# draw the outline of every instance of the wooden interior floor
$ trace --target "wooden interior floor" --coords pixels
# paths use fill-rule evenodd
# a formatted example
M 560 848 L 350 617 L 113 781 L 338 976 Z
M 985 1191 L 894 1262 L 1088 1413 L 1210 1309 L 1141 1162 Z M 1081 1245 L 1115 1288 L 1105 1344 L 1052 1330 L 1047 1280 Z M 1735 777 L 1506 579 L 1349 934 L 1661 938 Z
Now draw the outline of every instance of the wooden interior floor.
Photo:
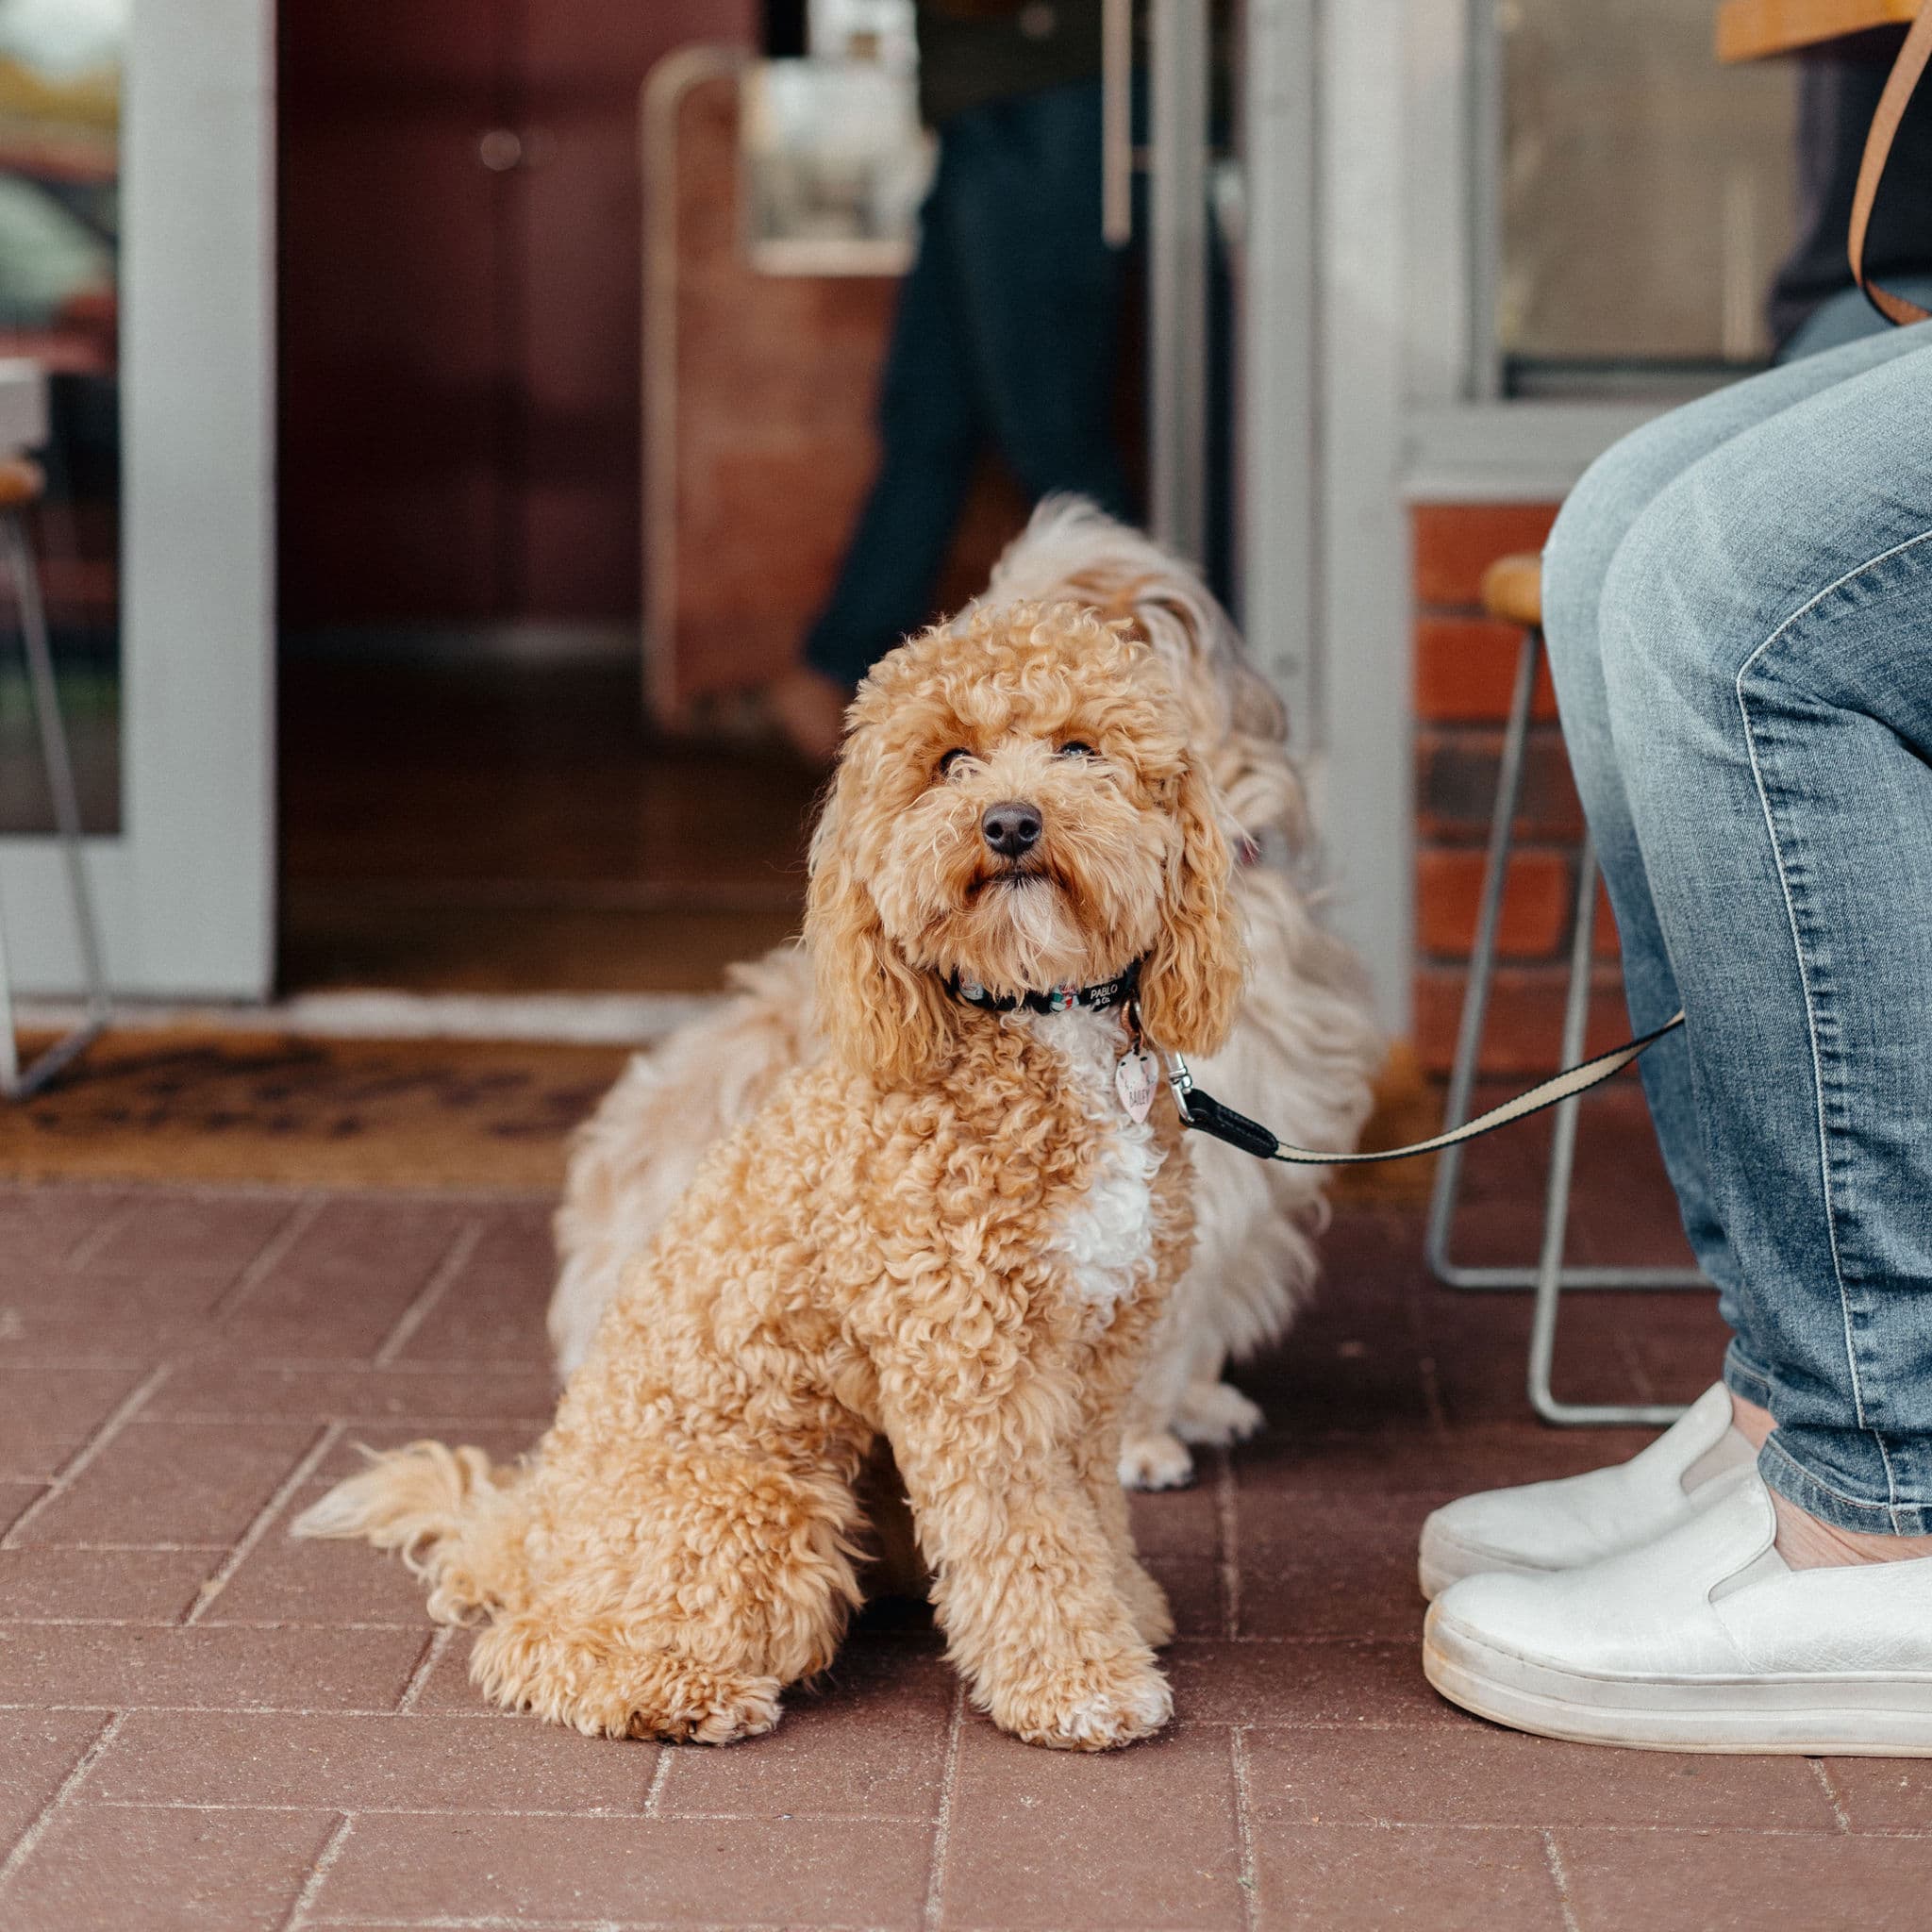
M 295 659 L 282 666 L 280 732 L 282 856 L 279 974 L 284 992 L 375 987 L 475 992 L 708 991 L 719 986 L 724 966 L 793 932 L 802 904 L 804 844 L 819 780 L 778 750 L 654 741 L 641 720 L 636 668 L 626 664 L 455 666 Z

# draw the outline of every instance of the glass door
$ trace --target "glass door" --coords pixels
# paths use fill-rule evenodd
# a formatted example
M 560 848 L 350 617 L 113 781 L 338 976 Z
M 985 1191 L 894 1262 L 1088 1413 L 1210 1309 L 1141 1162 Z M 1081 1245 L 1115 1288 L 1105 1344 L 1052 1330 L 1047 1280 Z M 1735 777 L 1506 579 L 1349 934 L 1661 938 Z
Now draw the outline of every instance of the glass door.
M 41 372 L 46 433 L 0 420 L 0 440 L 40 460 L 49 484 L 32 528 L 52 622 L 57 676 L 81 791 L 87 865 L 113 990 L 128 994 L 260 996 L 272 981 L 272 0 L 0 0 L 0 354 Z M 39 766 L 8 591 L 0 589 L 0 906 L 17 991 L 62 994 L 80 982 L 77 935 Z

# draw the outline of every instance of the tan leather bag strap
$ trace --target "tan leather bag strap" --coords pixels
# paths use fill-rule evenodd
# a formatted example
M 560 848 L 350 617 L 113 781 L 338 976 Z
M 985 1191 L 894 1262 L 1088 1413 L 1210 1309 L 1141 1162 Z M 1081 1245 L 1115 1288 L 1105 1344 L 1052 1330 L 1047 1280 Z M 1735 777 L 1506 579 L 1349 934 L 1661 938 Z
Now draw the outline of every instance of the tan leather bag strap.
M 1884 90 L 1869 133 L 1855 193 L 1849 234 L 1848 258 L 1856 280 L 1873 305 L 1895 325 L 1926 320 L 1930 311 L 1866 279 L 1864 255 L 1869 224 L 1896 133 L 1914 92 L 1932 58 L 1932 0 L 1927 0 L 1913 22 Z

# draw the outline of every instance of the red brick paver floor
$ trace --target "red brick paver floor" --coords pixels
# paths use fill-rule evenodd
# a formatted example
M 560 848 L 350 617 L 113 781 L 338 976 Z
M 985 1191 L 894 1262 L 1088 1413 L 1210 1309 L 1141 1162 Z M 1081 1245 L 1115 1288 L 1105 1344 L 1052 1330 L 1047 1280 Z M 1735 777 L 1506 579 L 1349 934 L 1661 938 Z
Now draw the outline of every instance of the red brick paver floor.
M 1354 1206 L 1337 1215 L 1325 1300 L 1283 1349 L 1244 1374 L 1273 1422 L 1256 1444 L 1207 1462 L 1196 1489 L 1136 1503 L 1143 1544 L 1178 1607 L 1175 1725 L 1161 1740 L 1101 1759 L 1024 1748 L 968 1712 L 922 1611 L 875 1610 L 853 1635 L 824 1689 L 796 1695 L 773 1738 L 724 1752 L 593 1740 L 486 1708 L 465 1679 L 463 1638 L 432 1630 L 401 1567 L 360 1548 L 291 1543 L 286 1523 L 367 1444 L 434 1433 L 511 1454 L 540 1431 L 551 1405 L 541 1323 L 549 1273 L 546 1200 L 490 1197 L 0 1186 L 0 1925 L 13 1932 L 167 1926 L 1240 1928 L 1420 1926 L 1596 1931 L 1778 1924 L 1923 1927 L 1932 1910 L 1932 1775 L 1908 1763 L 1682 1757 L 1562 1747 L 1493 1729 L 1441 1706 L 1419 1674 L 1413 1538 L 1429 1507 L 1462 1489 L 1574 1471 L 1634 1447 L 1637 1437 L 1545 1432 L 1524 1419 L 1523 1299 L 1446 1294 L 1421 1272 L 1416 1208 Z M 1596 1298 L 1566 1311 L 1561 1377 L 1578 1396 L 1689 1398 L 1710 1377 L 1719 1336 L 1703 1296 Z M 1578 1245 L 1669 1225 L 1657 1184 L 1598 1160 Z M 1504 1151 L 1470 1239 L 1524 1245 L 1530 1170 Z

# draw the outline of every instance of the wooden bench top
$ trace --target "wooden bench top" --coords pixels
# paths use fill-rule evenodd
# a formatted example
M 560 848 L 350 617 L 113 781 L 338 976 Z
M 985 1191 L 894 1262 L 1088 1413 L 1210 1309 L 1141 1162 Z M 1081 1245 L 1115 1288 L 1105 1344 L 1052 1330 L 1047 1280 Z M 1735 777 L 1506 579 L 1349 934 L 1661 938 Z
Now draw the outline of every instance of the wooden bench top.
M 44 489 L 44 476 L 39 465 L 25 457 L 0 458 L 0 511 L 18 509 L 39 500 Z

